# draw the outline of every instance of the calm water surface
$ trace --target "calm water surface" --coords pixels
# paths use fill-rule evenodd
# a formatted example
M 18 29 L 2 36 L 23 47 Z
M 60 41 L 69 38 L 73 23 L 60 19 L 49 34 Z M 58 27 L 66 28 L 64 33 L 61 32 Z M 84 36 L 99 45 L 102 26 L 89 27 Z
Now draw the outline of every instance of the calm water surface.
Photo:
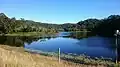
M 73 32 L 75 33 L 65 32 L 60 32 L 53 36 L 49 37 L 9 37 L 1 36 L 0 39 L 0 44 L 8 44 L 12 46 L 16 45 L 19 46 L 24 46 L 24 48 L 39 50 L 52 52 L 56 52 L 58 49 L 59 48 L 60 48 L 62 53 L 72 53 L 76 54 L 80 55 L 78 54 L 83 54 L 93 57 L 105 57 L 115 59 L 115 39 L 113 38 L 102 37 L 98 36 L 94 36 L 90 33 L 80 32 L 82 33 Z

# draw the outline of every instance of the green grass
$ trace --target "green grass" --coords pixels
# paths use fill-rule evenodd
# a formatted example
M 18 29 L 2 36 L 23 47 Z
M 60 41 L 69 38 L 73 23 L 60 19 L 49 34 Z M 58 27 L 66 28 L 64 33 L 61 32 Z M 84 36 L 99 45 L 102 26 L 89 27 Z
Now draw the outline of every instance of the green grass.
M 58 32 L 15 32 L 11 33 L 5 34 L 5 36 L 42 36 L 52 34 L 56 34 Z M 71 32 L 92 32 L 90 31 L 68 31 Z M 3 35 L 1 34 L 0 34 L 1 37 Z
M 49 33 L 41 32 L 18 32 L 16 33 L 9 33 L 4 35 L 7 36 L 44 36 L 46 34 L 47 35 L 52 34 L 56 34 L 53 32 L 47 32 Z

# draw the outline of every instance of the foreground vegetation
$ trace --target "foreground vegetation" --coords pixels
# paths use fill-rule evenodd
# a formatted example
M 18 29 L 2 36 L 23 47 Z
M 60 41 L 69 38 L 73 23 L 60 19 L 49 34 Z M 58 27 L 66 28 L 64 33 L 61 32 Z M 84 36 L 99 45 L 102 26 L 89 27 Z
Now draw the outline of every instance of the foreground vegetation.
M 95 57 L 97 58 L 92 58 L 83 54 L 79 55 L 73 54 L 68 54 L 62 53 L 60 57 L 61 57 L 61 59 L 69 61 L 76 63 L 84 64 L 89 65 L 100 65 L 109 66 L 107 67 L 111 66 L 115 66 L 115 65 L 114 61 L 113 63 L 111 58 L 102 58 L 104 57 L 99 58 Z M 56 52 L 46 52 L 38 50 L 25 49 L 27 52 L 36 53 L 47 56 L 58 57 L 58 53 Z
M 58 59 L 54 57 L 45 56 L 37 54 L 33 54 L 26 52 L 23 51 L 25 50 L 21 47 L 13 47 L 2 45 L 0 45 L 0 67 L 107 67 L 104 65 L 93 65 L 87 64 L 89 65 L 85 64 L 81 64 L 70 62 L 63 60 L 62 59 L 60 63 L 58 63 Z

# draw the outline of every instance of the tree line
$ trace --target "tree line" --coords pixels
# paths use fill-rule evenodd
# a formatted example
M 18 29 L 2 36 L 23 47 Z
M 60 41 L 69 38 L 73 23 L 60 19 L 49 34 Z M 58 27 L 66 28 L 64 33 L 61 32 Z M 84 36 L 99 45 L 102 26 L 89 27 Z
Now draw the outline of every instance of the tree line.
M 30 20 L 26 20 L 22 18 L 20 20 L 16 20 L 16 18 L 15 17 L 11 18 L 7 17 L 4 13 L 0 13 L 0 33 L 7 34 L 7 33 L 11 33 L 15 32 L 13 33 L 18 32 L 47 32 L 45 33 L 50 32 L 55 32 L 57 31 L 53 28 L 48 26 L 48 24 L 40 23 Z
M 7 17 L 4 13 L 0 13 L 0 33 L 4 33 L 4 34 L 16 32 L 47 32 L 45 33 L 50 32 L 66 31 L 90 31 L 95 33 L 99 35 L 112 36 L 114 35 L 116 29 L 117 31 L 117 29 L 120 30 L 120 15 L 111 15 L 106 18 L 101 19 L 91 18 L 87 19 L 83 21 L 79 21 L 78 23 L 74 24 L 70 23 L 60 24 L 52 24 L 37 22 L 30 20 L 26 20 L 23 18 L 22 18 L 18 20 L 15 17 L 11 18 Z

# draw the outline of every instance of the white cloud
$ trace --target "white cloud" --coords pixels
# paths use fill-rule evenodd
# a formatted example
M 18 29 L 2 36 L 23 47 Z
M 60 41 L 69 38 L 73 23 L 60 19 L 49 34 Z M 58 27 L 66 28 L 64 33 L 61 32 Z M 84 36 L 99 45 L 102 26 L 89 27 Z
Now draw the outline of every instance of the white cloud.
M 68 21 L 63 23 L 73 23 L 73 24 L 78 22 L 74 22 Z
M 45 23 L 56 24 L 58 23 L 55 21 L 43 20 L 42 20 L 39 22 Z

